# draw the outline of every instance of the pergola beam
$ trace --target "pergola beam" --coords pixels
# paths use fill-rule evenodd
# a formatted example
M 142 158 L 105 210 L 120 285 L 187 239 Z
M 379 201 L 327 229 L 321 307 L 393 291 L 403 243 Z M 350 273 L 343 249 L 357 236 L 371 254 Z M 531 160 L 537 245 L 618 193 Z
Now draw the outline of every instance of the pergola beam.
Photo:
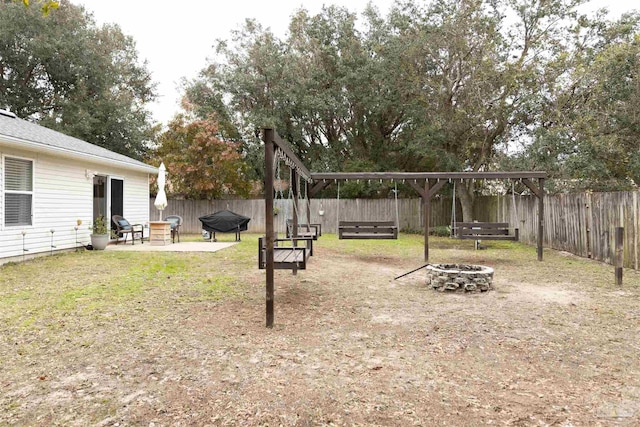
M 314 183 L 313 184 L 309 190 L 309 198 L 314 198 L 318 193 L 324 189 L 333 182 L 331 181 L 322 180 Z
M 524 178 L 523 180 L 522 178 L 522 183 L 530 189 L 534 194 L 537 198 L 541 198 L 541 194 L 540 190 L 530 179 L 526 178 Z
M 294 153 L 289 143 L 284 140 L 274 130 L 273 135 L 273 143 L 281 149 L 291 163 L 287 165 L 289 166 L 294 165 L 297 173 L 302 177 L 307 180 L 313 179 L 311 173 L 302 162 Z
M 448 181 L 446 180 L 438 180 L 430 189 L 429 194 L 429 198 L 431 198 L 437 194 Z
M 360 172 L 338 173 L 311 173 L 311 177 L 314 181 L 325 180 L 355 180 L 360 179 L 364 180 L 368 179 L 375 180 L 400 180 L 447 179 L 507 179 L 546 178 L 546 172 L 536 171 L 517 171 L 513 172 Z
M 426 198 L 426 194 L 424 188 L 417 183 L 417 181 L 413 180 L 408 181 L 408 182 L 413 189 L 424 199 Z

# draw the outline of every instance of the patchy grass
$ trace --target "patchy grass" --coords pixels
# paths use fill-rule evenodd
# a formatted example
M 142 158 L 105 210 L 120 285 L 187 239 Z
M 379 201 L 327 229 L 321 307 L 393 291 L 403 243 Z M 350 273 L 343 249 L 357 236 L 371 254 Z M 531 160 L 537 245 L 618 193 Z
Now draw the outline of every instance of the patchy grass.
M 231 272 L 242 269 L 252 255 L 248 245 L 239 245 L 219 253 L 180 253 L 88 251 L 35 259 L 24 263 L 16 263 L 0 267 L 0 318 L 8 325 L 32 326 L 42 319 L 65 315 L 84 316 L 111 310 L 116 306 L 121 312 L 132 306 L 141 304 L 165 307 L 188 296 L 192 299 L 217 299 L 241 293 L 242 284 Z M 225 261 L 222 266 L 217 265 L 221 259 Z
M 626 269 L 623 288 L 614 287 L 613 267 L 546 249 L 544 262 L 538 263 L 535 248 L 511 242 L 486 242 L 488 250 L 474 251 L 473 242 L 431 237 L 430 262 L 459 262 L 494 266 L 496 291 L 476 295 L 440 294 L 426 287 L 423 271 L 393 282 L 393 277 L 424 264 L 422 236 L 405 234 L 398 240 L 339 240 L 333 235 L 321 236 L 307 270 L 294 275 L 287 271 L 276 271 L 276 326 L 271 331 L 264 327 L 264 272 L 256 268 L 257 235 L 243 234 L 241 244 L 215 253 L 76 252 L 2 266 L 0 274 L 0 425 L 419 425 L 634 425 L 640 423 L 640 339 L 637 332 L 640 327 L 640 273 Z M 182 236 L 184 241 L 201 241 L 201 236 Z M 220 241 L 233 241 L 233 235 L 222 234 Z

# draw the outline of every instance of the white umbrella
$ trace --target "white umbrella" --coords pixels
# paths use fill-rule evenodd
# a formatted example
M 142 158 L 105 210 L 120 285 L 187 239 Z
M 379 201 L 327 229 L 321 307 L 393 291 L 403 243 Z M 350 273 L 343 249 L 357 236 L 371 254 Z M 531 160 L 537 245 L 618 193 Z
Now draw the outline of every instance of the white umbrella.
M 166 182 L 166 169 L 164 163 L 160 164 L 157 182 L 158 186 L 158 192 L 155 200 L 154 205 L 159 211 L 159 221 L 163 220 L 162 219 L 162 211 L 166 208 L 167 204 L 167 199 L 164 187 Z

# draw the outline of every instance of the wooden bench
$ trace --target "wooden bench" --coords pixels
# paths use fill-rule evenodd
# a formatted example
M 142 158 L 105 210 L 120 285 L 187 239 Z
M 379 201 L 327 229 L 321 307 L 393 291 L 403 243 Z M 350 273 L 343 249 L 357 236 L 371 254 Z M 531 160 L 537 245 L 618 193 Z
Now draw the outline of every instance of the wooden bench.
M 485 222 L 462 222 L 457 224 L 453 231 L 455 238 L 477 240 L 494 240 L 517 241 L 519 240 L 519 229 L 515 228 L 513 235 L 510 235 L 509 223 Z
M 309 257 L 313 255 L 313 238 L 294 238 L 282 239 L 274 238 L 274 269 L 279 269 L 302 270 L 306 269 L 306 264 Z M 259 237 L 259 255 L 258 264 L 259 269 L 266 269 L 266 237 Z M 305 246 L 284 246 L 286 242 L 293 243 L 299 243 L 304 242 Z
M 318 237 L 322 235 L 321 232 L 321 224 L 302 224 L 298 223 L 298 237 L 304 237 L 313 238 L 313 240 L 317 240 Z M 286 238 L 292 237 L 290 235 L 290 231 L 293 227 L 293 220 L 287 218 L 286 223 Z
M 398 235 L 398 230 L 396 224 L 392 221 L 340 221 L 338 229 L 339 231 L 339 239 L 397 239 Z

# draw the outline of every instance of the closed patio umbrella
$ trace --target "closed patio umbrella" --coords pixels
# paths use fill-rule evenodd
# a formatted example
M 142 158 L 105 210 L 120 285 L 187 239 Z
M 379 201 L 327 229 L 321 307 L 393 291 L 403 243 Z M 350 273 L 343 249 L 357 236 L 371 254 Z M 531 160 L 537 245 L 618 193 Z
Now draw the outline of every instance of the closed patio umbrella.
M 159 211 L 159 221 L 162 221 L 162 212 L 167 206 L 167 199 L 165 191 L 166 177 L 166 169 L 164 163 L 160 164 L 157 182 L 158 184 L 158 192 L 155 200 L 154 205 Z

